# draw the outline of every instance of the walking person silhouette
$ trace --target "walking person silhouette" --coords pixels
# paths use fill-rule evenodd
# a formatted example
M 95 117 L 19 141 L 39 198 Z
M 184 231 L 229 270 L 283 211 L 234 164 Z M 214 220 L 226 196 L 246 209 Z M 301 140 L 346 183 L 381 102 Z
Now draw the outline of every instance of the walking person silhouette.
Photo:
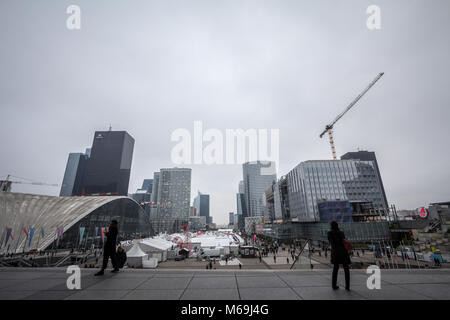
M 335 290 L 340 288 L 337 285 L 337 277 L 340 263 L 342 264 L 344 269 L 345 279 L 345 288 L 348 292 L 350 289 L 350 277 L 349 266 L 351 263 L 350 257 L 344 243 L 345 239 L 344 233 L 340 230 L 336 221 L 331 221 L 330 224 L 331 229 L 328 233 L 328 238 L 331 248 L 331 263 L 333 264 L 332 281 L 332 288 Z
M 103 260 L 103 264 L 101 270 L 95 274 L 96 276 L 103 275 L 108 263 L 109 258 L 111 258 L 111 262 L 114 269 L 110 272 L 118 272 L 119 270 L 117 263 L 116 254 L 116 246 L 118 231 L 118 224 L 117 220 L 112 220 L 108 229 L 108 232 L 104 233 L 107 238 L 104 245 Z

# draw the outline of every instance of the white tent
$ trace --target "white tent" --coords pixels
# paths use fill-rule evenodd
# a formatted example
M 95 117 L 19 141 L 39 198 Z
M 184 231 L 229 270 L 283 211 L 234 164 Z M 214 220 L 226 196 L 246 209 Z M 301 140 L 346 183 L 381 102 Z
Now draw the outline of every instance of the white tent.
M 142 260 L 146 258 L 147 258 L 148 255 L 142 251 L 138 243 L 135 243 L 131 249 L 127 252 L 127 265 L 131 267 L 142 267 Z
M 158 261 L 166 261 L 167 259 L 167 251 L 176 246 L 177 245 L 169 241 L 159 238 L 146 238 L 148 239 L 144 239 L 140 242 L 140 246 L 142 250 L 150 256 L 158 259 Z
M 142 259 L 143 267 L 144 268 L 156 268 L 158 264 L 158 260 L 159 259 L 150 257 L 146 257 Z

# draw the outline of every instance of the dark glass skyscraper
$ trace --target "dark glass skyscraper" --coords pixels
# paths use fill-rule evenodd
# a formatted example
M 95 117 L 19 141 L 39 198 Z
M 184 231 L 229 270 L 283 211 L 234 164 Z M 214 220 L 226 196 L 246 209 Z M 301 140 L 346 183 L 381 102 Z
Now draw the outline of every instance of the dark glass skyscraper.
M 134 145 L 134 139 L 125 131 L 96 131 L 95 133 L 90 156 L 83 177 L 81 194 L 102 194 L 104 193 L 118 195 L 128 195 L 128 190 L 131 167 Z
M 193 205 L 196 209 L 197 215 L 206 217 L 206 221 L 208 224 L 213 222 L 210 216 L 210 196 L 207 194 L 203 194 L 199 192 L 198 193 L 197 197 L 194 198 L 194 202 Z
M 68 159 L 64 176 L 60 192 L 60 196 L 70 196 L 75 195 L 81 193 L 82 181 L 86 165 L 89 158 L 87 153 L 70 153 Z

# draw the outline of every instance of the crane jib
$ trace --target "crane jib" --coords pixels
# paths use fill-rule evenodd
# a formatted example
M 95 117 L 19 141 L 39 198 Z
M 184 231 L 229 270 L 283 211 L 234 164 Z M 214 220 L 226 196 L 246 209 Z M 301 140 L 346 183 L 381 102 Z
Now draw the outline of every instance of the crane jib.
M 339 114 L 335 119 L 335 120 L 325 127 L 325 130 L 320 134 L 320 138 L 322 138 L 324 134 L 328 132 L 329 136 L 331 149 L 332 149 L 333 159 L 336 160 L 336 154 L 332 132 L 333 127 L 335 123 L 345 115 L 362 97 L 384 74 L 384 72 L 380 72 L 375 78 L 354 100 L 348 105 L 344 111 Z
M 360 99 L 384 74 L 384 72 L 380 72 L 376 77 L 356 98 L 347 106 L 345 110 L 338 115 L 333 122 L 326 126 L 324 131 L 320 134 L 320 138 L 322 138 L 325 133 L 332 129 L 333 129 L 334 124 L 341 118 L 345 115 L 345 113 L 349 111 Z

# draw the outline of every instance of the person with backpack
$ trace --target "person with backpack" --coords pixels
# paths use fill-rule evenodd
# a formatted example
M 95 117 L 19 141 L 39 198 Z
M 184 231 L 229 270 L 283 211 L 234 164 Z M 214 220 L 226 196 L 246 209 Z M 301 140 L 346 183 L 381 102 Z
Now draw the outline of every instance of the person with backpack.
M 350 277 L 349 266 L 351 263 L 349 252 L 352 248 L 350 243 L 345 239 L 344 233 L 340 230 L 336 221 L 331 221 L 330 224 L 331 229 L 328 233 L 328 238 L 331 248 L 331 263 L 333 264 L 332 281 L 332 286 L 333 290 L 339 289 L 339 286 L 337 286 L 337 277 L 340 263 L 342 264 L 344 269 L 345 279 L 345 288 L 348 292 L 350 289 Z

